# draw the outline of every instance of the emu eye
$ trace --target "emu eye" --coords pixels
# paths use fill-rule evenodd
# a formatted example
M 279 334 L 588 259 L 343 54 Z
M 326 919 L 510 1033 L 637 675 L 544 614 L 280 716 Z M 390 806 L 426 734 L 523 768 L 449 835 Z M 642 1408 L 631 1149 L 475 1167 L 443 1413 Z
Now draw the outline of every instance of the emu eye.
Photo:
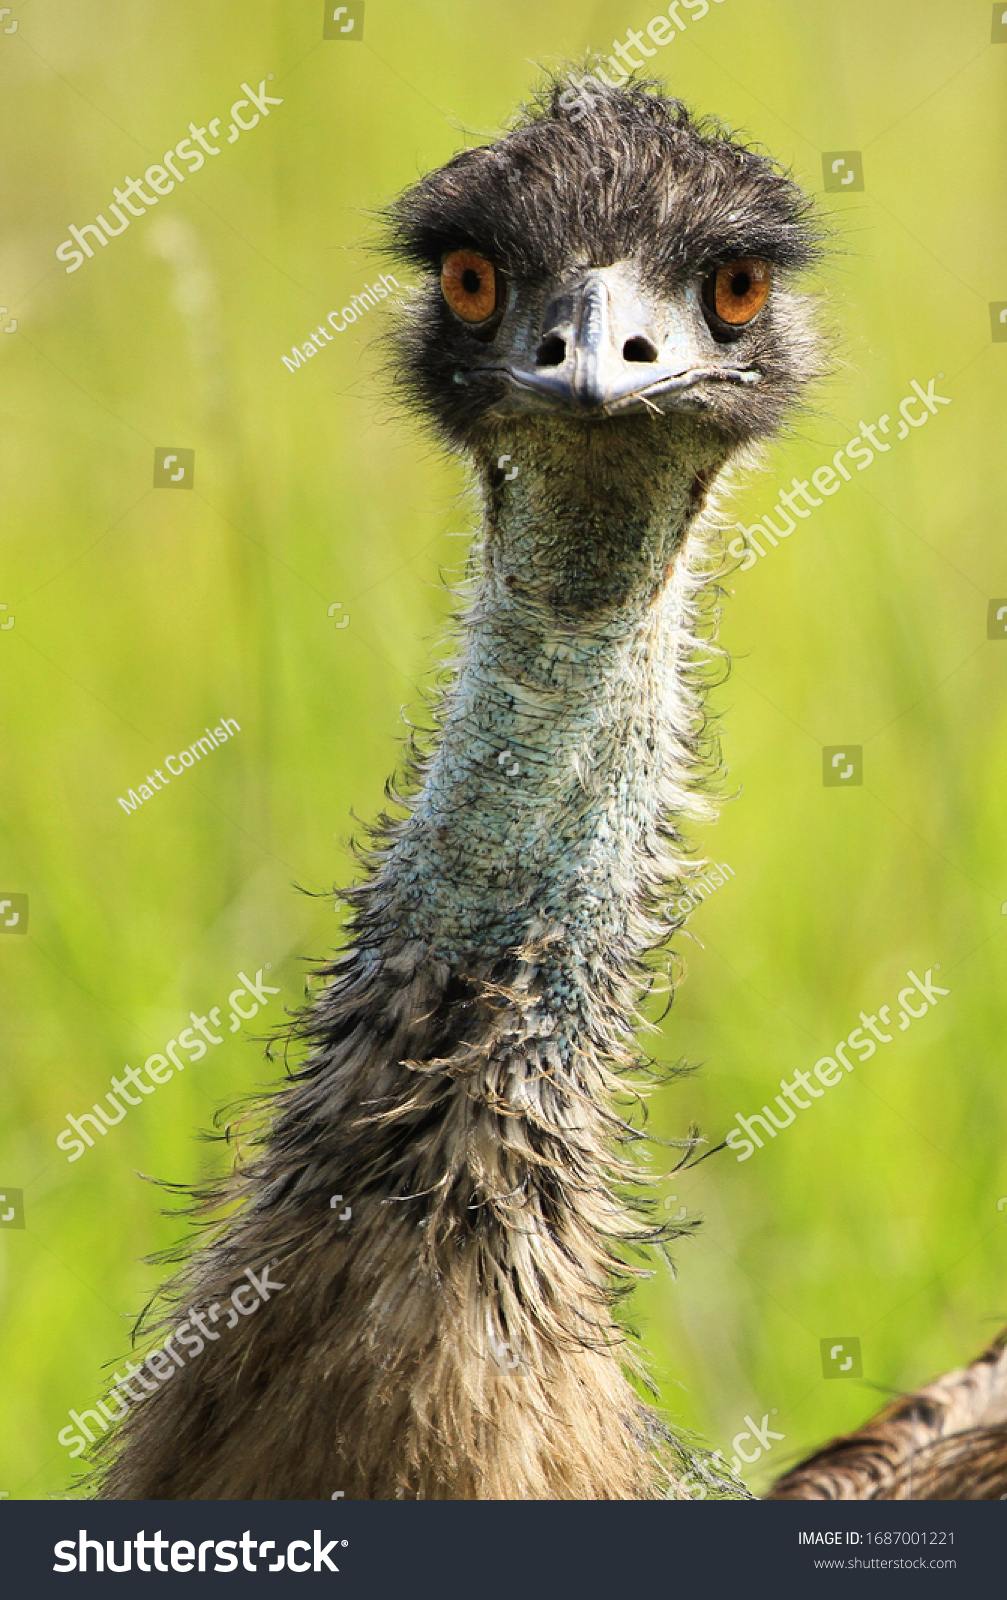
M 704 283 L 704 296 L 708 309 L 724 322 L 733 326 L 741 326 L 751 321 L 765 304 L 769 294 L 771 279 L 769 265 L 764 261 L 753 258 L 745 258 L 726 263 L 717 269 Z
M 449 253 L 443 260 L 441 271 L 441 285 L 444 298 L 448 305 L 463 321 L 473 324 L 485 322 L 494 312 L 497 302 L 497 282 L 495 270 L 491 262 L 481 255 L 469 250 L 459 250 Z

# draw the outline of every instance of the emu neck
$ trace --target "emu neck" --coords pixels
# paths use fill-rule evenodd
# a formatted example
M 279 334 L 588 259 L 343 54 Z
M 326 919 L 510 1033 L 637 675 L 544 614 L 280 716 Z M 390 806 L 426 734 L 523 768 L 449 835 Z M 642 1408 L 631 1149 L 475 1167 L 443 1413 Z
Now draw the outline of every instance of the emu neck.
M 683 541 L 711 466 L 687 434 L 662 447 L 635 427 L 573 428 L 557 442 L 553 422 L 548 433 L 522 431 L 510 445 L 503 471 L 493 465 L 486 473 L 482 571 L 467 622 L 464 654 L 446 705 L 442 739 L 413 812 L 383 875 L 395 924 L 455 970 L 485 969 L 533 939 L 562 938 L 574 968 L 616 953 L 631 958 L 649 939 L 640 905 L 648 889 L 675 864 L 663 859 L 658 830 L 663 814 L 688 804 L 682 781 L 687 758 L 679 740 L 692 719 L 680 679 L 685 595 L 676 574 Z

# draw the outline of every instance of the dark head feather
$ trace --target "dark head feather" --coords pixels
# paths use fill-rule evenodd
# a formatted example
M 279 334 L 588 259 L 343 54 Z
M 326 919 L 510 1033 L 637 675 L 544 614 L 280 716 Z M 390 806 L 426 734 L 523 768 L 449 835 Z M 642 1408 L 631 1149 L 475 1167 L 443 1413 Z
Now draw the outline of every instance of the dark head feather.
M 746 351 L 763 376 L 758 392 L 718 394 L 709 412 L 733 443 L 773 432 L 785 409 L 820 365 L 805 302 L 789 288 L 793 275 L 813 264 L 821 252 L 823 228 L 808 197 L 778 165 L 648 82 L 572 96 L 566 78 L 553 77 L 510 132 L 488 146 L 465 150 L 405 192 L 387 214 L 389 249 L 429 277 L 397 336 L 398 373 L 413 404 L 462 447 L 473 444 L 483 415 L 499 406 L 501 385 L 487 380 L 475 395 L 467 377 L 491 365 L 507 333 L 506 316 L 491 341 L 480 343 L 452 316 L 440 293 L 437 277 L 444 254 L 464 247 L 485 254 L 513 285 L 515 306 L 544 311 L 554 287 L 582 270 L 629 262 L 654 301 L 681 295 L 727 261 L 740 257 L 760 257 L 774 269 L 774 303 L 746 337 Z

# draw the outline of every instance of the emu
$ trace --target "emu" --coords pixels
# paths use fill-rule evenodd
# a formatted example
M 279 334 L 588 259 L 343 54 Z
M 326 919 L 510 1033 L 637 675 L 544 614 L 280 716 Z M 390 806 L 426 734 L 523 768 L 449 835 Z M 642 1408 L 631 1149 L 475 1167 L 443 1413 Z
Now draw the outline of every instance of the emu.
M 413 406 L 472 466 L 484 509 L 457 665 L 439 707 L 435 747 L 413 751 L 403 815 L 378 824 L 365 880 L 351 891 L 352 937 L 322 974 L 327 983 L 294 1027 L 307 1056 L 269 1100 L 231 1176 L 199 1192 L 206 1231 L 158 1302 L 159 1329 L 201 1328 L 203 1350 L 127 1411 L 99 1463 L 99 1493 L 111 1498 L 689 1498 L 686 1476 L 725 1496 L 745 1493 L 669 1429 L 636 1392 L 640 1371 L 615 1312 L 643 1247 L 664 1241 L 637 1189 L 646 1176 L 627 1076 L 642 1066 L 633 1038 L 650 955 L 682 917 L 667 907 L 696 873 L 681 827 L 711 810 L 707 791 L 717 763 L 701 703 L 719 558 L 712 495 L 752 448 L 774 435 L 822 364 L 810 303 L 796 282 L 822 251 L 822 230 L 805 195 L 770 161 L 644 82 L 602 91 L 569 110 L 556 80 L 503 138 L 460 154 L 406 192 L 389 211 L 389 246 L 424 279 L 395 334 L 395 372 Z M 958 1437 L 979 1418 L 962 1397 L 982 1386 L 951 1377 L 959 1409 L 923 1395 L 788 1475 L 776 1496 L 897 1496 L 907 1462 L 932 1452 L 939 1411 Z M 266 1276 L 273 1289 L 252 1311 L 209 1327 L 238 1284 Z M 1003 1375 L 998 1354 L 984 1362 L 987 1398 Z

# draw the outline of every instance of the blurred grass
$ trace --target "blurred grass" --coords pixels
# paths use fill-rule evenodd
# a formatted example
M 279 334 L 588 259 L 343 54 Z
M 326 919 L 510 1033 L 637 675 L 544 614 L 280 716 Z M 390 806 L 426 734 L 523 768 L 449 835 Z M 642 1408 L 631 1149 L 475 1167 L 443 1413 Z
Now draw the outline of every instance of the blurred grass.
M 3 1099 L 0 1182 L 25 1188 L 27 1229 L 0 1232 L 0 1489 L 17 1498 L 67 1493 L 72 1471 L 56 1431 L 94 1395 L 158 1275 L 139 1259 L 177 1236 L 139 1171 L 185 1183 L 215 1158 L 195 1137 L 219 1106 L 269 1075 L 258 1045 L 241 1034 L 166 1086 L 71 1166 L 54 1147 L 55 1133 L 122 1072 L 268 960 L 288 1004 L 300 997 L 304 958 L 330 950 L 340 928 L 327 903 L 295 893 L 348 880 L 351 813 L 372 817 L 448 615 L 438 576 L 460 564 L 463 474 L 399 419 L 369 349 L 381 319 L 370 314 L 294 375 L 279 359 L 382 268 L 365 250 L 373 211 L 418 173 L 501 123 L 544 65 L 646 27 L 651 6 L 369 0 L 363 44 L 321 43 L 321 6 L 260 1 L 152 8 L 131 0 L 24 0 L 16 35 L 0 36 L 5 212 L 0 293 L 19 326 L 0 341 L 4 505 L 0 595 L 16 625 L 0 633 L 0 889 L 30 894 L 30 936 L 1 940 Z M 985 641 L 986 600 L 1007 591 L 1003 536 L 1005 350 L 990 343 L 987 302 L 1005 299 L 1004 48 L 990 47 L 988 5 L 725 0 L 652 63 L 677 93 L 748 131 L 820 193 L 822 150 L 862 149 L 866 191 L 825 198 L 841 247 L 823 282 L 844 342 L 840 371 L 734 504 L 748 522 L 858 430 L 935 375 L 954 403 L 874 464 L 733 585 L 722 634 L 736 666 L 718 693 L 732 799 L 702 847 L 737 873 L 690 921 L 687 979 L 663 1028 L 657 1054 L 705 1064 L 652 1104 L 655 1130 L 676 1137 L 695 1116 L 712 1141 L 897 991 L 906 967 L 940 966 L 950 997 L 745 1164 L 721 1154 L 667 1187 L 706 1223 L 632 1307 L 669 1409 L 727 1451 L 747 1412 L 786 1435 L 748 1475 L 757 1489 L 787 1457 L 863 1417 L 884 1395 L 967 1358 L 1007 1316 L 1003 1069 L 1007 647 Z M 71 222 L 91 222 L 121 183 L 270 72 L 282 104 L 69 278 L 52 255 Z M 242 733 L 129 817 L 115 798 L 226 714 Z M 149 487 L 155 445 L 195 448 L 195 490 L 164 494 Z M 863 789 L 822 789 L 821 745 L 864 744 Z M 823 1380 L 818 1339 L 861 1337 L 864 1383 Z

